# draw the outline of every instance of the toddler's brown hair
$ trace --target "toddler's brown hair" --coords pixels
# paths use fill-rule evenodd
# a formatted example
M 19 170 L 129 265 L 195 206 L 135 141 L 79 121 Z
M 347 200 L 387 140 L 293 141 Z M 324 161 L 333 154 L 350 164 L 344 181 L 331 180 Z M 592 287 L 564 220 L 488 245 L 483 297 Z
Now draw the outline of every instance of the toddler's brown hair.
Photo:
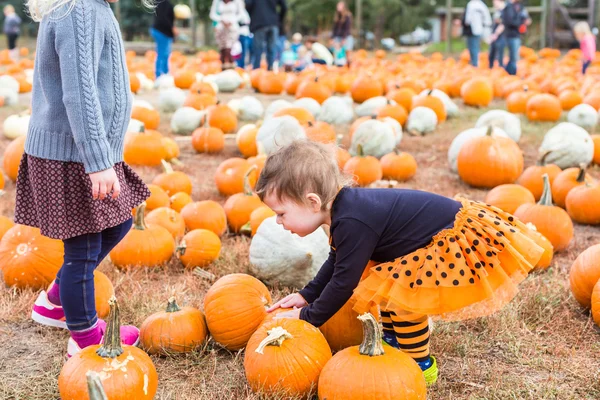
M 306 204 L 306 194 L 314 193 L 319 196 L 323 205 L 321 209 L 326 210 L 328 204 L 335 198 L 340 189 L 348 184 L 349 180 L 344 177 L 340 171 L 335 156 L 335 147 L 306 140 L 298 140 L 280 149 L 268 157 L 254 190 L 262 200 L 271 193 L 275 193 L 279 200 L 288 199 L 301 204 Z

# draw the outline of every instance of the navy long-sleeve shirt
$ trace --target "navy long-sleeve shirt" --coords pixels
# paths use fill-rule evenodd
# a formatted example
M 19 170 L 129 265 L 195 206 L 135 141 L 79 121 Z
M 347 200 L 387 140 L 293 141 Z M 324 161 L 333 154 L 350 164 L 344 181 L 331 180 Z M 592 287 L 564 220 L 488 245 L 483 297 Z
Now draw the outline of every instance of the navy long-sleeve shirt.
M 329 256 L 313 280 L 299 292 L 309 304 L 301 309 L 300 318 L 318 327 L 327 321 L 349 300 L 358 284 L 366 266 L 369 261 L 388 262 L 412 252 L 429 244 L 434 236 L 442 230 L 453 226 L 456 215 L 461 207 L 461 203 L 442 196 L 422 191 L 402 189 L 383 189 L 343 188 L 333 203 L 331 213 L 331 248 Z

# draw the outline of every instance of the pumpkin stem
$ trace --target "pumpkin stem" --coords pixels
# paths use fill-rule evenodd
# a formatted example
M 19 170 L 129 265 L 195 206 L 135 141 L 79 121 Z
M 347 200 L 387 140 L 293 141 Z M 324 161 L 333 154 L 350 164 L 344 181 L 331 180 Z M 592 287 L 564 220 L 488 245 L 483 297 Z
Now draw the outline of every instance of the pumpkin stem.
M 136 214 L 134 222 L 134 229 L 139 230 L 146 230 L 147 228 L 146 224 L 145 223 L 144 215 L 146 207 L 146 202 L 141 203 L 136 209 Z
M 251 233 L 252 231 L 250 222 L 249 222 L 245 224 L 240 228 L 240 233 L 243 234 L 247 235 L 251 235 Z
M 494 128 L 492 125 L 490 125 L 487 127 L 486 136 L 492 136 Z
M 372 120 L 376 120 L 377 119 L 377 115 L 376 114 L 372 114 L 371 117 Z
M 362 144 L 357 144 L 357 155 L 361 157 L 365 156 L 364 155 L 364 152 Z
M 314 127 L 312 126 L 314 125 L 312 121 L 308 121 L 308 125 L 309 129 L 310 127 Z
M 547 156 L 552 152 L 548 151 L 544 153 L 537 162 L 537 165 L 544 166 L 546 165 L 546 160 Z
M 253 191 L 251 185 L 250 187 L 249 177 L 252 173 L 256 171 L 257 167 L 254 164 L 246 173 L 244 176 L 243 184 L 244 190 L 244 194 L 248 196 L 252 196 L 253 195 Z
M 86 374 L 87 383 L 88 389 L 88 395 L 90 400 L 107 400 L 107 396 L 105 392 L 98 374 L 94 371 L 89 370 Z
M 433 90 L 435 89 L 430 89 L 428 93 L 428 96 L 431 96 L 433 94 Z
M 586 170 L 586 164 L 582 163 L 579 166 L 579 172 L 576 179 L 577 182 L 581 183 L 585 182 Z
M 185 254 L 187 247 L 185 240 L 182 240 L 178 246 L 177 246 L 175 251 L 178 256 L 180 256 L 185 255 Z
M 176 302 L 176 298 L 173 296 L 168 299 L 168 304 L 166 310 L 167 313 L 177 312 L 181 310 L 177 303 Z
M 548 174 L 546 172 L 543 176 L 544 185 L 543 192 L 543 193 L 538 204 L 548 206 L 553 206 L 552 195 L 550 183 Z
M 358 317 L 362 324 L 363 330 L 363 340 L 359 348 L 360 355 L 377 356 L 385 354 L 382 342 L 382 331 L 377 321 L 372 314 L 366 313 L 359 316 Z
M 173 169 L 171 164 L 167 161 L 163 159 L 161 159 L 161 163 L 164 169 L 166 174 L 168 174 L 173 173 Z
M 120 329 L 120 313 L 116 297 L 112 296 L 109 300 L 110 311 L 109 318 L 104 336 L 104 343 L 95 351 L 99 356 L 105 358 L 115 358 L 122 354 L 124 351 L 121 344 Z
M 282 327 L 277 326 L 267 332 L 268 336 L 262 340 L 255 351 L 260 354 L 264 354 L 263 352 L 266 346 L 276 346 L 280 347 L 286 339 L 290 339 L 294 337 Z

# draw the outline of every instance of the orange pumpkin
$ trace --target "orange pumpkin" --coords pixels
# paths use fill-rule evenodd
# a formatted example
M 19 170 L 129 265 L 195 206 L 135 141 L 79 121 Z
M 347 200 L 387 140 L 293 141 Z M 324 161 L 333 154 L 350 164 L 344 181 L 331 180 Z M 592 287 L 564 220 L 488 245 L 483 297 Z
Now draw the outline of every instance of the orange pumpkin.
M 216 105 L 218 101 L 216 96 L 214 94 L 206 93 L 194 92 L 190 92 L 190 93 L 185 100 L 183 106 L 186 107 L 191 107 L 197 110 L 204 110 L 211 106 Z
M 0 216 L 0 242 L 2 238 L 6 233 L 9 230 L 15 225 L 14 222 L 7 217 L 3 216 Z
M 336 147 L 336 158 L 340 171 L 343 171 L 344 169 L 345 164 L 351 159 L 351 157 L 350 153 L 346 150 L 340 147 Z
M 247 160 L 251 167 L 256 167 L 255 171 L 256 176 L 259 176 L 263 169 L 267 159 L 267 155 L 265 154 L 259 154 L 259 155 L 252 157 L 248 158 Z
M 218 153 L 222 151 L 225 145 L 224 133 L 220 129 L 212 127 L 206 126 L 195 129 L 192 134 L 192 147 L 199 153 Z
M 183 192 L 179 192 L 177 193 L 176 193 L 170 197 L 170 207 L 174 210 L 179 213 L 181 213 L 181 211 L 185 206 L 193 201 L 191 197 L 188 193 Z
M 591 305 L 592 315 L 593 319 L 597 326 L 600 326 L 600 283 L 596 283 L 593 290 L 591 300 Z
M 152 183 L 160 187 L 165 191 L 167 195 L 172 195 L 178 192 L 184 192 L 191 195 L 192 191 L 192 183 L 190 177 L 182 171 L 173 171 L 171 164 L 163 160 L 162 162 L 165 172 L 160 174 L 153 179 Z
M 547 121 L 554 122 L 559 120 L 562 113 L 562 109 L 560 101 L 556 96 L 549 94 L 543 93 L 541 94 L 537 94 L 531 97 L 527 103 L 526 110 L 527 118 L 531 121 Z
M 351 158 L 346 162 L 343 168 L 343 172 L 353 177 L 354 181 L 360 186 L 367 186 L 374 182 L 382 179 L 383 175 L 382 167 L 379 160 L 372 156 L 364 156 L 361 145 L 358 145 L 358 155 Z
M 255 235 L 257 230 L 264 220 L 268 218 L 277 215 L 272 209 L 265 205 L 262 205 L 254 210 L 250 215 L 250 220 L 247 224 L 242 227 L 241 232 L 247 234 L 249 233 L 252 237 Z
M 137 106 L 133 106 L 132 111 L 131 118 L 141 121 L 143 123 L 146 130 L 155 130 L 159 128 L 160 122 L 160 115 L 157 110 L 149 109 L 145 107 Z
M 369 99 L 375 97 L 384 95 L 384 88 L 382 84 L 379 80 L 368 74 L 362 74 L 355 80 L 350 89 L 351 95 L 354 101 L 358 103 L 361 103 Z
M 578 168 L 570 168 L 566 169 L 557 175 L 552 185 L 552 194 L 554 202 L 557 206 L 564 208 L 566 207 L 566 198 L 569 192 L 576 187 L 585 184 L 586 182 L 590 183 L 594 181 L 586 172 L 586 167 L 584 163 Z
M 175 86 L 181 89 L 189 89 L 193 85 L 196 80 L 196 75 L 194 71 L 186 69 L 178 71 L 174 73 L 174 82 Z
M 295 95 L 296 99 L 307 97 L 316 100 L 320 105 L 328 98 L 332 96 L 332 90 L 326 85 L 319 81 L 318 77 L 306 79 L 298 85 Z
M 286 77 L 286 73 L 277 73 L 270 71 L 264 71 L 260 76 L 258 84 L 258 88 L 259 92 L 266 94 L 279 95 L 283 90 Z
M 412 110 L 412 103 L 413 99 L 417 94 L 413 89 L 409 88 L 400 88 L 397 84 L 396 87 L 387 93 L 386 98 L 393 100 L 398 104 L 404 107 L 405 110 Z
M 504 184 L 495 187 L 486 194 L 485 202 L 499 208 L 507 213 L 514 214 L 518 207 L 524 204 L 535 204 L 536 200 L 533 194 L 526 187 L 516 184 Z
M 198 202 L 190 203 L 183 207 L 181 214 L 188 230 L 206 229 L 215 233 L 216 235 L 221 236 L 227 231 L 227 218 L 223 207 L 217 202 L 210 200 L 205 200 Z
M 260 123 L 256 124 L 249 124 L 244 126 L 237 132 L 236 137 L 236 143 L 241 154 L 246 158 L 256 156 L 258 152 L 256 141 L 256 136 L 260 127 Z
M 154 184 L 148 184 L 147 187 L 151 193 L 150 197 L 146 201 L 146 210 L 150 211 L 156 209 L 160 207 L 168 207 L 170 203 L 169 197 L 165 190 L 159 186 Z
M 192 307 L 186 307 L 180 308 L 177 304 L 175 297 L 171 297 L 168 301 L 166 310 L 153 314 L 144 320 L 140 329 L 140 345 L 150 354 L 161 354 L 168 355 L 174 353 L 187 353 L 199 348 L 206 341 L 208 334 L 208 330 L 205 322 L 204 315 L 200 310 Z
M 174 163 L 178 162 L 180 163 L 177 157 L 179 157 L 180 151 L 179 147 L 176 142 L 172 138 L 166 137 L 161 137 L 161 141 L 166 152 L 166 156 L 165 160 L 170 162 L 174 162 Z
M 130 74 L 129 76 L 130 84 L 130 88 L 131 92 L 135 94 L 139 91 L 141 87 L 141 83 L 137 75 L 134 75 Z
M 251 190 L 256 183 L 257 175 L 255 170 L 250 171 L 252 167 L 247 160 L 240 158 L 230 158 L 230 159 L 223 161 L 218 167 L 215 174 L 215 180 L 218 191 L 225 196 L 230 196 L 244 191 L 245 177 L 248 174 L 248 184 Z
M 464 83 L 461 88 L 461 97 L 466 105 L 480 107 L 485 107 L 489 105 L 493 99 L 494 95 L 494 91 L 491 83 L 488 79 L 479 77 L 477 78 L 473 78 Z
M 314 141 L 326 144 L 335 143 L 337 139 L 337 135 L 334 127 L 327 123 L 322 121 L 315 122 L 309 122 L 304 128 L 307 138 Z
M 425 94 L 420 95 L 413 98 L 413 103 L 412 105 L 413 109 L 417 107 L 426 107 L 431 109 L 435 112 L 438 119 L 438 123 L 441 123 L 447 120 L 447 115 L 446 108 L 442 100 L 437 97 L 432 95 L 432 90 Z
M 575 222 L 582 224 L 596 225 L 600 224 L 600 185 L 597 183 L 586 183 L 572 189 L 567 195 L 566 200 L 566 209 L 568 213 Z
M 211 95 L 216 96 L 217 93 L 212 85 L 209 82 L 195 81 L 190 88 L 190 93 L 203 94 L 207 94 Z
M 160 207 L 149 212 L 145 218 L 146 222 L 150 225 L 156 225 L 161 226 L 168 230 L 176 241 L 185 234 L 185 227 L 186 229 L 185 221 L 179 213 L 171 208 L 167 207 Z
M 133 228 L 127 234 L 112 250 L 110 253 L 111 260 L 116 267 L 126 269 L 132 267 L 154 267 L 158 265 L 165 264 L 169 261 L 175 249 L 175 242 L 170 232 L 164 227 L 158 225 L 146 226 L 144 214 L 146 204 L 142 203 L 137 209 Z
M 124 160 L 127 164 L 143 166 L 157 166 L 161 165 L 163 159 L 167 158 L 167 153 L 162 141 L 162 136 L 159 132 L 152 130 L 144 130 L 140 132 L 128 132 L 125 137 L 124 146 Z
M 406 123 L 408 116 L 406 109 L 402 105 L 396 104 L 392 104 L 388 100 L 388 104 L 379 109 L 377 113 L 377 118 L 382 118 L 389 117 L 394 119 L 402 125 Z
M 567 90 L 560 93 L 558 97 L 560 101 L 562 109 L 567 111 L 582 103 L 583 100 L 581 95 L 578 91 L 574 90 Z
M 176 253 L 186 269 L 193 269 L 197 267 L 204 267 L 212 263 L 219 257 L 221 248 L 221 241 L 218 235 L 211 231 L 206 229 L 194 229 L 186 234 L 177 248 Z
M 228 106 L 223 104 L 215 104 L 217 105 L 210 106 L 207 110 L 207 122 L 209 126 L 214 127 L 220 129 L 224 133 L 232 133 L 236 131 L 238 122 L 236 113 Z
M 26 136 L 20 136 L 15 139 L 5 148 L 3 156 L 3 168 L 6 174 L 11 181 L 16 182 L 17 179 L 19 166 L 24 153 L 25 144 Z
M 535 267 L 537 269 L 546 269 L 551 265 L 554 253 L 554 248 L 551 242 L 544 236 L 538 232 L 534 231 L 532 233 L 536 236 L 535 239 L 536 244 L 540 245 L 544 250 L 544 252 Z
M 591 136 L 592 137 L 594 145 L 594 154 L 593 161 L 596 165 L 600 165 L 600 135 L 596 134 Z
M 265 306 L 271 303 L 271 296 L 266 286 L 257 279 L 246 274 L 229 274 L 216 281 L 207 292 L 204 298 L 204 309 L 207 325 L 213 339 L 218 343 L 230 350 L 238 350 L 244 348 L 252 335 L 262 323 L 267 314 Z
M 287 115 L 294 117 L 302 125 L 306 125 L 309 123 L 314 123 L 315 119 L 313 115 L 307 110 L 303 108 L 299 107 L 287 107 L 276 111 L 273 115 L 273 117 L 278 117 L 282 116 Z
M 517 114 L 525 114 L 527 109 L 527 104 L 531 97 L 533 97 L 538 92 L 530 90 L 526 87 L 523 91 L 516 91 L 509 94 L 506 99 L 507 110 L 512 113 Z
M 249 181 L 249 175 L 256 171 L 250 169 L 244 178 L 244 191 L 233 195 L 226 200 L 224 208 L 227 218 L 228 224 L 232 232 L 239 233 L 243 226 L 250 221 L 250 216 L 254 210 L 262 206 L 263 204 L 258 195 L 252 192 Z
M 584 308 L 591 308 L 591 298 L 594 287 L 600 279 L 600 244 L 596 244 L 588 248 L 579 255 L 571 266 L 569 276 L 570 285 L 572 293 L 575 298 Z
M 352 298 L 324 324 L 319 327 L 330 346 L 332 350 L 336 352 L 348 347 L 359 345 L 363 338 L 362 326 L 358 318 L 358 314 L 352 309 L 357 300 Z
M 4 283 L 8 286 L 21 289 L 29 287 L 35 290 L 46 289 L 54 279 L 63 262 L 63 241 L 49 238 L 42 236 L 39 229 L 22 225 L 15 225 L 4 234 L 0 243 L 0 270 L 3 276 Z
M 380 161 L 383 175 L 383 178 L 401 181 L 405 181 L 411 179 L 416 174 L 417 168 L 417 163 L 413 156 L 408 153 L 395 151 L 395 153 L 390 153 L 383 156 Z
M 600 111 L 600 91 L 595 91 L 588 93 L 583 99 L 583 103 L 586 104 L 590 105 L 596 109 L 598 111 Z
M 565 210 L 559 207 L 553 205 L 551 188 L 548 175 L 544 174 L 544 191 L 540 201 L 536 204 L 525 204 L 520 206 L 516 211 L 514 215 L 522 221 L 526 223 L 530 222 L 535 225 L 536 229 L 550 241 L 557 252 L 566 249 L 573 237 L 573 225 L 571 219 Z
M 551 186 L 553 185 L 554 179 L 563 171 L 556 164 L 545 164 L 544 158 L 543 156 L 537 165 L 528 167 L 517 180 L 517 184 L 525 187 L 534 195 L 536 202 L 540 199 L 542 195 L 544 187 L 543 180 L 543 175 L 548 174 Z
M 299 75 L 295 74 L 288 73 L 287 76 L 286 80 L 284 84 L 284 89 L 287 94 L 293 96 L 296 94 L 297 89 L 299 85 L 302 81 L 302 79 Z

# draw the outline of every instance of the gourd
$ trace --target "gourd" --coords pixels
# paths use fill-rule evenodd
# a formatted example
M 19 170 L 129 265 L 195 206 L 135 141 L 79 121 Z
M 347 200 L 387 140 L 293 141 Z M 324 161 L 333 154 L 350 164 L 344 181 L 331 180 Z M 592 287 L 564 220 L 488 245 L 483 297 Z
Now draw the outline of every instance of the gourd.
M 487 107 L 492 101 L 494 96 L 494 92 L 492 84 L 488 78 L 476 77 L 465 82 L 461 87 L 461 96 L 465 104 L 466 105 L 478 107 Z
M 434 131 L 438 123 L 437 115 L 431 108 L 420 106 L 418 106 L 410 112 L 408 117 L 406 129 L 410 134 L 415 135 L 423 135 Z
M 135 106 L 132 110 L 131 118 L 141 121 L 146 129 L 150 129 L 154 130 L 158 129 L 160 122 L 160 115 L 158 111 L 152 108 L 145 107 L 139 106 Z
M 355 298 L 350 298 L 343 307 L 326 322 L 318 328 L 324 335 L 332 350 L 337 352 L 351 346 L 359 345 L 363 339 L 363 334 L 362 325 L 358 319 L 358 314 L 353 309 L 356 302 Z
M 588 129 L 594 128 L 598 123 L 599 117 L 598 113 L 595 108 L 588 104 L 579 104 L 570 110 L 567 116 L 567 121 L 583 128 Z
M 250 182 L 251 176 L 255 176 L 255 167 L 251 167 L 244 176 L 243 181 L 243 191 L 235 194 L 228 198 L 224 206 L 225 213 L 227 217 L 228 224 L 232 232 L 239 233 L 243 226 L 249 222 L 251 213 L 263 204 L 259 197 L 252 190 Z
M 4 216 L 0 216 L 0 241 L 7 232 L 15 225 L 13 221 L 7 217 Z M 2 195 L 2 191 L 0 189 L 0 195 Z M 2 176 L 0 172 L 0 177 Z M 2 178 L 0 178 L 1 182 Z M 1 184 L 0 187 L 2 186 Z
M 321 105 L 321 109 L 318 118 L 318 120 L 334 125 L 350 124 L 354 117 L 354 111 L 352 105 L 352 99 L 348 97 L 331 96 Z
M 304 126 L 311 122 L 315 122 L 315 118 L 307 109 L 298 107 L 290 107 L 281 109 L 274 113 L 272 117 L 291 116 L 295 118 L 300 124 Z
M 284 147 L 296 140 L 305 139 L 306 135 L 304 130 L 296 118 L 288 115 L 284 116 L 270 118 L 263 122 L 257 133 L 256 140 L 258 148 L 262 148 L 268 156 L 278 150 L 279 148 Z
M 178 192 L 171 196 L 169 200 L 170 200 L 170 206 L 171 208 L 179 213 L 181 213 L 182 209 L 188 204 L 193 202 L 193 201 L 190 195 L 186 193 L 182 192 Z
M 171 129 L 174 134 L 181 135 L 189 135 L 200 126 L 202 120 L 206 113 L 205 111 L 200 111 L 195 109 L 191 107 L 183 107 L 176 110 L 171 119 Z
M 206 122 L 204 125 L 194 130 L 192 134 L 192 146 L 196 152 L 212 154 L 221 152 L 224 148 L 225 142 L 224 134 L 222 130 L 214 127 L 210 127 Z
M 160 90 L 158 99 L 160 111 L 167 113 L 171 113 L 182 107 L 185 101 L 186 97 L 186 93 L 181 89 L 174 87 L 169 88 Z
M 430 109 L 434 111 L 436 115 L 438 124 L 444 122 L 447 118 L 447 113 L 445 105 L 443 101 L 438 97 L 433 95 L 433 90 L 430 90 L 425 93 L 415 97 L 412 105 L 413 109 L 420 107 L 425 107 Z
M 522 132 L 520 119 L 512 113 L 502 110 L 490 110 L 479 117 L 475 126 L 477 128 L 484 128 L 490 126 L 499 128 L 510 138 L 516 142 L 520 140 Z
M 531 121 L 548 121 L 552 122 L 557 121 L 560 119 L 562 112 L 562 107 L 558 98 L 553 95 L 545 93 L 533 95 L 527 102 L 526 111 L 527 118 Z
M 25 144 L 26 136 L 20 136 L 10 142 L 4 151 L 3 158 L 3 168 L 7 176 L 11 181 L 16 182 L 18 174 L 19 166 L 24 153 Z
M 146 208 L 145 206 L 146 211 L 150 211 L 156 209 L 160 207 L 169 207 L 170 201 L 168 194 L 160 187 L 156 185 L 152 184 L 148 184 L 147 187 L 151 194 L 146 200 Z
M 320 81 L 318 77 L 313 78 L 309 78 L 302 81 L 298 86 L 295 93 L 295 97 L 298 99 L 303 98 L 311 98 L 315 100 L 320 104 L 323 104 L 332 94 L 332 89 L 327 86 Z
M 212 127 L 218 128 L 224 133 L 232 133 L 236 131 L 238 122 L 237 117 L 234 111 L 225 104 L 216 103 L 218 104 L 208 107 L 206 112 L 207 118 L 207 124 Z
M 5 106 L 9 106 L 18 105 L 19 103 L 19 92 L 12 89 L 0 87 L 0 97 L 4 99 L 4 104 Z M 6 76 L 8 75 L 4 75 L 2 76 Z
M 570 286 L 573 296 L 584 308 L 591 308 L 591 298 L 594 287 L 600 279 L 600 244 L 596 244 L 588 248 L 578 255 L 578 256 L 571 266 L 569 276 Z
M 592 161 L 594 153 L 594 145 L 591 137 L 584 129 L 570 122 L 562 122 L 547 132 L 538 151 L 540 158 L 545 155 L 546 162 L 558 165 L 562 169 L 573 167 L 577 167 L 581 164 L 587 165 Z
M 250 270 L 252 274 L 262 281 L 271 286 L 277 283 L 287 287 L 302 288 L 314 277 L 327 258 L 329 253 L 328 237 L 321 228 L 303 238 L 284 229 L 282 225 L 277 224 L 275 215 L 266 219 L 261 223 L 252 240 L 249 251 L 250 265 Z
M 351 145 L 349 150 L 351 155 L 358 155 L 357 149 L 360 144 L 363 154 L 379 158 L 393 151 L 396 146 L 396 136 L 390 125 L 378 120 L 371 119 L 366 121 L 359 126 L 352 136 Z
M 470 128 L 458 134 L 452 141 L 448 151 L 448 160 L 451 171 L 458 172 L 458 166 L 457 162 L 459 153 L 461 149 L 466 143 L 475 138 L 482 137 L 486 135 L 489 129 L 488 127 L 481 127 L 477 128 Z M 509 137 L 501 128 L 493 127 L 492 130 L 492 136 Z
M 236 144 L 241 154 L 246 158 L 256 156 L 258 152 L 256 140 L 256 136 L 259 128 L 262 123 L 261 121 L 256 124 L 248 124 L 239 129 L 236 135 Z
M 384 95 L 384 88 L 382 84 L 378 79 L 374 77 L 370 74 L 362 74 L 355 79 L 350 89 L 350 92 L 353 100 L 357 103 L 362 103 L 369 99 L 375 97 Z
M 10 75 L 6 74 L 0 76 L 0 89 L 6 89 L 19 93 L 20 89 L 20 85 L 17 79 L 16 78 Z
M 335 143 L 337 140 L 337 135 L 334 127 L 327 123 L 322 121 L 318 121 L 313 123 L 309 122 L 304 128 L 307 139 L 326 144 L 331 143 Z

